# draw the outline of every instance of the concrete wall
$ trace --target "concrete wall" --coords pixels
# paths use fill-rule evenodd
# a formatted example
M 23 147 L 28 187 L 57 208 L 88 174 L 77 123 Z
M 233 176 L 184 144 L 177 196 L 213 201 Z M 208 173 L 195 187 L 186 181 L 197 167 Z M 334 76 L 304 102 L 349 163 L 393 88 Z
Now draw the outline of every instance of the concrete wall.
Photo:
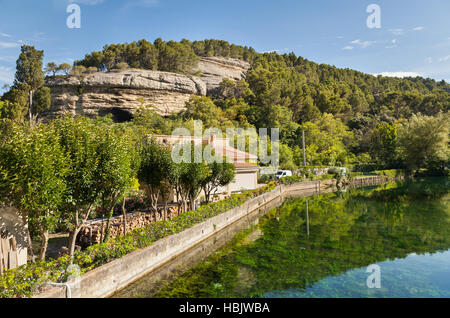
M 72 297 L 94 298 L 99 297 L 108 297 L 135 281 L 171 261 L 176 257 L 201 243 L 218 232 L 251 213 L 260 209 L 264 209 L 267 204 L 282 204 L 284 197 L 291 195 L 309 195 L 333 191 L 333 179 L 324 181 L 316 181 L 277 186 L 273 191 L 249 200 L 242 205 L 226 212 L 211 218 L 180 233 L 169 236 L 159 240 L 149 247 L 135 251 L 123 257 L 95 269 L 85 274 L 70 284 Z M 34 296 L 38 298 L 53 298 L 66 296 L 65 288 L 57 287 L 55 287 Z

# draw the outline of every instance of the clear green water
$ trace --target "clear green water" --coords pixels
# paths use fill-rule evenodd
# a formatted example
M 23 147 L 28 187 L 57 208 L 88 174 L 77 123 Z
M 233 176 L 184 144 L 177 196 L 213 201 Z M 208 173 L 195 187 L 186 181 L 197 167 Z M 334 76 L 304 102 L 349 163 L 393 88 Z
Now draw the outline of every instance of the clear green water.
M 231 242 L 174 280 L 168 282 L 152 297 L 450 297 L 450 180 L 446 178 L 432 178 L 361 189 L 306 198 L 289 199 L 280 207 L 271 211 L 260 220 L 259 225 L 236 235 Z M 380 265 L 381 288 L 368 288 L 366 282 L 370 274 L 365 271 L 370 264 Z

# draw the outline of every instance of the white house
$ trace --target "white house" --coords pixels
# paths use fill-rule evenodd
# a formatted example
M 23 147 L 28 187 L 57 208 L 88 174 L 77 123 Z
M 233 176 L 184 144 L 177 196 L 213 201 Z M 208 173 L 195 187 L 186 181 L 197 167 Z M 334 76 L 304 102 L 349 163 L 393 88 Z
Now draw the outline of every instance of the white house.
M 163 144 L 171 146 L 179 143 L 190 142 L 196 145 L 211 145 L 214 151 L 218 155 L 222 155 L 228 158 L 235 166 L 235 179 L 226 187 L 220 188 L 216 193 L 228 193 L 238 191 L 257 189 L 257 174 L 260 167 L 256 164 L 257 160 L 257 156 L 240 150 L 230 146 L 230 142 L 228 138 L 217 138 L 214 134 L 209 138 L 198 137 L 194 136 L 179 136 L 157 135 L 152 135 L 156 140 Z

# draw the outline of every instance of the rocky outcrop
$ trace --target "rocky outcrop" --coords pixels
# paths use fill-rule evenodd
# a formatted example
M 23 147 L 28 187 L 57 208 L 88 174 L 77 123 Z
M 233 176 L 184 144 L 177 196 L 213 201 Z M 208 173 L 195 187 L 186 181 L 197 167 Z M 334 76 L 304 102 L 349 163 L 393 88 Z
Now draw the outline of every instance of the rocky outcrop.
M 185 108 L 185 103 L 193 95 L 215 94 L 223 78 L 228 78 L 236 81 L 243 78 L 250 67 L 248 63 L 241 60 L 216 57 L 201 57 L 197 69 L 199 77 L 166 72 L 132 69 L 120 72 L 98 72 L 82 77 L 68 76 L 50 77 L 46 79 L 46 86 L 51 88 L 51 109 L 41 115 L 44 119 L 50 119 L 67 113 L 92 117 L 113 114 L 115 121 L 125 121 L 130 119 L 140 107 L 143 101 L 145 105 L 154 105 L 156 112 L 164 116 L 179 112 Z
M 165 72 L 142 70 L 128 70 L 123 72 L 98 72 L 81 78 L 72 76 L 66 77 L 48 78 L 46 84 L 51 90 L 51 109 L 42 115 L 47 118 L 52 118 L 66 113 L 86 115 L 92 117 L 105 115 L 111 112 L 118 121 L 125 120 L 139 109 L 143 100 L 145 105 L 150 104 L 156 106 L 156 111 L 162 115 L 168 115 L 174 112 L 178 112 L 184 109 L 186 101 L 193 95 L 206 95 L 206 84 L 197 77 L 189 77 L 185 75 Z
M 222 82 L 223 78 L 227 78 L 236 81 L 238 81 L 245 78 L 246 74 L 250 68 L 250 63 L 238 59 L 218 57 L 201 57 L 198 63 L 197 70 L 201 72 L 201 79 L 205 82 L 207 90 L 208 95 L 212 95 L 216 94 L 221 82 Z

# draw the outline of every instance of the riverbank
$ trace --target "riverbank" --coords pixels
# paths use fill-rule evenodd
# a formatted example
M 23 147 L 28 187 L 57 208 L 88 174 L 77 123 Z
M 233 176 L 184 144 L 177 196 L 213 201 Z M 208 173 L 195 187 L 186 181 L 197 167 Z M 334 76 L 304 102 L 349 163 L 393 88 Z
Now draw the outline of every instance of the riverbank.
M 344 191 L 340 191 L 307 197 L 296 197 L 287 199 L 237 233 L 223 246 L 212 252 L 206 258 L 187 268 L 182 274 L 156 283 L 152 281 L 153 273 L 127 287 L 112 297 L 127 298 L 220 298 L 259 299 L 268 297 L 297 298 L 310 298 L 425 297 L 450 297 L 450 180 L 443 178 L 420 178 L 384 183 L 376 186 L 348 188 Z M 380 288 L 370 288 L 367 281 L 370 274 L 369 268 L 379 267 L 381 274 Z
M 326 180 L 324 181 L 314 181 L 297 183 L 289 185 L 279 185 L 273 190 L 251 199 L 243 204 L 228 211 L 215 216 L 201 223 L 195 225 L 179 233 L 162 238 L 150 246 L 133 252 L 111 262 L 92 270 L 63 286 L 51 288 L 33 296 L 39 298 L 65 298 L 69 289 L 72 297 L 93 298 L 110 296 L 131 283 L 166 264 L 181 254 L 187 251 L 251 213 L 263 208 L 274 200 L 280 202 L 291 193 L 295 192 L 300 195 L 302 193 L 319 194 L 323 191 L 333 187 L 334 180 Z M 385 176 L 375 176 L 365 178 L 361 181 L 364 186 L 386 182 L 389 178 Z

